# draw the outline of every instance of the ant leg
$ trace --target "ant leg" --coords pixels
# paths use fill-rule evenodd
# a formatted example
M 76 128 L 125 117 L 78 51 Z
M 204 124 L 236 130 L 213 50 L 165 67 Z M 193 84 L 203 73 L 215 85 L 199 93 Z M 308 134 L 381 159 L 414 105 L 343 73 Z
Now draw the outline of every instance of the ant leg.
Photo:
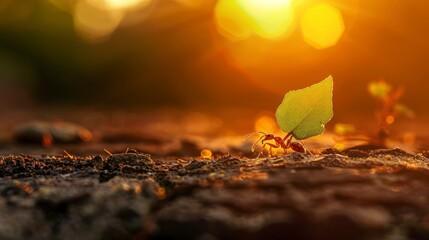
M 287 149 L 289 149 L 291 147 L 293 136 L 292 132 L 290 132 L 282 139 L 283 143 L 282 141 L 281 146 L 282 147 L 285 154 L 287 153 Z
M 282 148 L 285 156 L 286 153 L 287 155 L 287 149 L 289 149 L 285 147 L 287 146 L 282 146 Z
M 302 145 L 304 147 L 305 151 L 310 153 L 310 155 L 314 155 L 305 145 L 302 140 L 299 140 L 299 141 Z
M 260 158 L 259 157 L 263 152 L 265 148 L 266 143 L 264 144 L 263 145 L 256 158 Z
M 258 153 L 257 158 L 259 158 L 259 157 L 263 152 L 265 150 L 265 146 L 269 143 L 264 143 L 262 146 L 261 151 Z M 271 152 L 271 149 L 270 150 Z M 270 152 L 269 153 L 270 155 Z
M 266 145 L 270 146 L 269 151 L 269 155 L 271 158 L 272 154 L 272 148 L 278 148 L 280 147 L 279 143 L 276 142 L 276 144 L 268 143 L 264 143 L 260 152 L 257 157 L 258 159 L 259 157 L 259 155 L 264 152 L 262 151 L 264 150 Z
M 285 145 L 285 149 L 289 149 L 290 147 L 291 142 L 293 137 L 292 133 L 290 133 L 286 135 L 284 139 L 283 137 L 283 142 L 287 140 L 286 144 Z
M 288 138 L 290 138 L 292 136 L 292 132 L 290 132 L 282 139 L 284 143 Z

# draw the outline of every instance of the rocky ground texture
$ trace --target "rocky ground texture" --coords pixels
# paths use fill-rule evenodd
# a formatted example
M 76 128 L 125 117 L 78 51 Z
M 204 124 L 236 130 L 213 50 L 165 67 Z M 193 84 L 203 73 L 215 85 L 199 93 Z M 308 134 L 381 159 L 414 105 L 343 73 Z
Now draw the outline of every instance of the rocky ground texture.
M 197 158 L 153 158 L 149 155 L 135 152 L 116 154 L 107 157 L 97 156 L 86 157 L 35 155 L 0 156 L 0 239 L 199 239 L 203 240 L 224 239 L 429 239 L 429 160 L 427 154 L 411 154 L 399 149 L 365 151 L 353 150 L 339 154 L 329 149 L 318 155 L 304 155 L 295 153 L 280 157 L 254 159 L 225 155 L 209 160 Z

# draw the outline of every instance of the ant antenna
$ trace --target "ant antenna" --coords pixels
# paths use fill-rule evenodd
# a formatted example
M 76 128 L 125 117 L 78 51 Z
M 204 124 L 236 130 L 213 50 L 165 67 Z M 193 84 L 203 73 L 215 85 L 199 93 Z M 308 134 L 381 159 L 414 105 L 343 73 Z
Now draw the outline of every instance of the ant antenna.
M 253 153 L 255 149 L 257 144 L 261 141 L 262 141 L 262 139 L 266 137 L 266 136 L 265 132 L 264 135 L 261 136 L 258 140 L 254 142 L 251 148 L 251 150 Z
M 253 132 L 248 134 L 243 137 L 243 141 L 245 141 L 252 136 L 258 134 L 263 134 L 264 136 L 267 134 L 261 131 L 258 132 Z
M 243 137 L 243 141 L 245 141 L 252 136 L 258 134 L 258 132 L 253 132 L 251 133 L 250 133 L 246 135 Z
M 264 138 L 265 138 L 267 134 L 264 132 L 260 131 L 258 132 L 254 132 L 246 135 L 243 139 L 243 141 L 244 141 L 250 137 L 257 134 L 262 134 L 262 136 L 256 141 L 252 144 L 251 151 L 254 152 L 257 144 Z

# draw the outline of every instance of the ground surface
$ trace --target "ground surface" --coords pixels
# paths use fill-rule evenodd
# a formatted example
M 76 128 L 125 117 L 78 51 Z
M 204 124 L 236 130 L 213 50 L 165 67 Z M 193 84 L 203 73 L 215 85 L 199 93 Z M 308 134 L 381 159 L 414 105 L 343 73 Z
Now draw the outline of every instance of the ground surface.
M 429 160 L 427 154 L 411 154 L 398 149 L 365 151 L 353 150 L 340 155 L 328 150 L 319 155 L 307 156 L 296 153 L 281 157 L 255 159 L 222 155 L 210 160 L 194 158 L 153 158 L 146 154 L 134 153 L 116 154 L 108 157 L 94 156 L 84 158 L 40 155 L 13 155 L 0 157 L 0 239 L 323 239 L 429 239 Z
M 294 153 L 279 157 L 255 159 L 256 155 L 249 152 L 253 141 L 243 142 L 243 136 L 258 129 L 260 117 L 273 117 L 275 113 L 256 114 L 253 110 L 246 114 L 236 110 L 221 114 L 213 113 L 170 111 L 143 112 L 87 111 L 65 109 L 54 111 L 8 111 L 0 117 L 0 239 L 197 239 L 201 240 L 230 239 L 429 239 L 429 154 L 412 154 L 393 148 L 397 146 L 410 152 L 421 153 L 428 149 L 427 117 L 411 124 L 399 121 L 392 126 L 390 150 L 353 150 L 338 154 L 331 150 L 321 151 L 338 143 L 354 146 L 363 142 L 342 142 L 332 132 L 332 123 L 325 134 L 305 141 L 306 146 L 317 154 L 312 156 Z M 18 127 L 39 120 L 55 127 L 52 145 L 43 147 L 44 138 L 37 124 L 22 133 Z M 56 125 L 64 121 L 74 123 L 92 132 L 91 142 L 76 142 L 76 133 L 70 125 Z M 358 134 L 370 135 L 375 132 L 373 121 L 352 119 L 357 123 Z M 209 160 L 199 158 L 202 149 L 210 149 L 215 156 Z M 268 129 L 276 122 L 272 119 L 271 124 L 261 124 Z M 138 150 L 124 154 L 127 147 Z M 108 155 L 103 149 L 121 154 Z

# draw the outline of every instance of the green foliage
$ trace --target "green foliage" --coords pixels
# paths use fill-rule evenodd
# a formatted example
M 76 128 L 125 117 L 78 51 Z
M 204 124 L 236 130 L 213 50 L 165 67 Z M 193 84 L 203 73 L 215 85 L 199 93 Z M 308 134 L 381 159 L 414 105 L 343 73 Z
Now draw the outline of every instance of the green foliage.
M 291 91 L 286 94 L 282 102 L 276 110 L 276 118 L 279 126 L 285 133 L 291 133 L 297 139 L 305 139 L 324 133 L 324 126 L 333 116 L 333 104 L 332 100 L 333 86 L 333 80 L 331 75 L 324 80 L 307 88 Z

